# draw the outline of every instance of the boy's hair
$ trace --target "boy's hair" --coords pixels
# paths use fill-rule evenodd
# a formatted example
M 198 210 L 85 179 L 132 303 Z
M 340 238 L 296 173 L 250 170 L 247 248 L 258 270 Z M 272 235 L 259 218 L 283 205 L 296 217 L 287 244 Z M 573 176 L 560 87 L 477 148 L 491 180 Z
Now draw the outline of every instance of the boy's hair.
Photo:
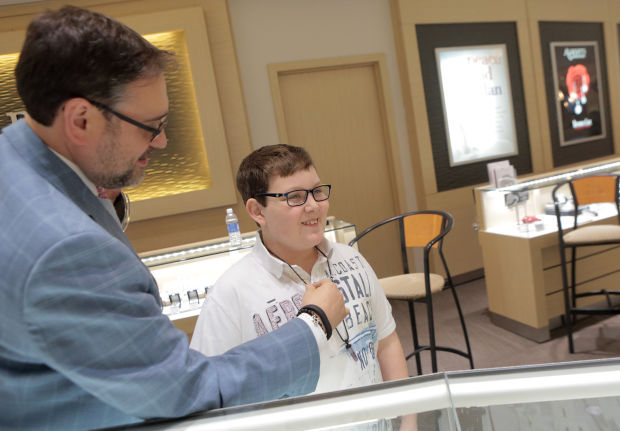
M 155 47 L 132 29 L 102 14 L 73 6 L 66 6 L 56 11 L 47 11 L 38 16 L 28 25 L 25 41 L 15 71 L 17 89 L 28 113 L 37 122 L 46 126 L 51 125 L 61 104 L 74 97 L 82 97 L 110 106 L 120 101 L 126 85 L 140 78 L 156 76 L 175 64 L 171 53 Z
M 256 197 L 257 194 L 268 192 L 269 182 L 270 178 L 274 176 L 287 177 L 296 173 L 314 166 L 312 159 L 306 150 L 300 147 L 279 144 L 261 147 L 248 155 L 241 163 L 236 176 L 236 184 L 245 204 L 249 198 L 255 198 L 262 206 L 266 205 L 266 196 Z

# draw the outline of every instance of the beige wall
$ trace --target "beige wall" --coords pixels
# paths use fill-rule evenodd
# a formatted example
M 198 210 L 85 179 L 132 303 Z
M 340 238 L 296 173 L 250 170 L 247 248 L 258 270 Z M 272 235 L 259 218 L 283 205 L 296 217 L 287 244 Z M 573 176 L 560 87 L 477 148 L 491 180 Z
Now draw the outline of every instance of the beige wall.
M 395 122 L 399 153 L 398 157 L 403 176 L 404 210 L 417 208 L 412 169 L 409 160 L 409 149 L 405 115 L 400 89 L 400 80 L 397 63 L 389 4 L 388 0 L 228 0 L 246 105 L 253 148 L 280 142 L 278 134 L 267 68 L 267 64 L 381 53 L 385 55 Z M 358 230 L 369 226 L 358 226 Z
M 280 142 L 268 72 L 268 65 L 293 62 L 337 60 L 342 58 L 380 54 L 385 57 L 386 74 L 389 94 L 387 98 L 391 101 L 389 120 L 393 122 L 395 133 L 395 147 L 391 157 L 395 166 L 395 176 L 399 178 L 393 190 L 373 190 L 378 192 L 398 195 L 398 209 L 391 208 L 373 209 L 369 200 L 367 209 L 353 216 L 347 215 L 347 221 L 356 224 L 358 233 L 383 218 L 395 215 L 399 212 L 417 209 L 416 187 L 412 168 L 407 124 L 401 91 L 390 5 L 388 0 L 228 0 L 246 105 L 253 148 Z M 333 158 L 327 167 L 324 159 L 318 171 L 335 171 L 342 162 Z M 350 176 L 366 176 L 374 167 L 366 164 L 361 168 L 350 170 Z M 381 274 L 388 275 L 394 272 L 381 263 L 373 262 Z M 355 199 L 364 200 L 369 196 L 348 191 Z M 376 246 L 368 243 L 363 250 L 367 255 Z M 345 216 L 330 209 L 330 214 L 340 218 Z M 385 260 L 399 259 L 397 254 Z M 384 213 L 380 218 L 370 214 Z M 416 262 L 421 266 L 421 258 L 417 256 Z M 359 184 L 364 183 L 364 178 L 359 178 Z

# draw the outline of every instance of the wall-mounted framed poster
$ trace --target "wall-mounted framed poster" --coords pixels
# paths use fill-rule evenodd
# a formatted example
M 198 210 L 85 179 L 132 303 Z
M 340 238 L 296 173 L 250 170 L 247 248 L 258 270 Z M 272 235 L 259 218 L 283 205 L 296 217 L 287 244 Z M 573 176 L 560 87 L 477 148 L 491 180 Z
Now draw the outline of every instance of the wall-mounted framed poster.
M 614 154 L 611 123 L 603 24 L 586 22 L 539 22 L 539 29 L 544 75 L 545 79 L 550 142 L 553 161 L 555 167 L 581 162 Z
M 418 24 L 416 30 L 426 105 L 436 186 L 439 192 L 488 182 L 487 162 L 507 159 L 515 168 L 518 175 L 532 172 L 529 137 L 517 34 L 516 22 L 486 22 L 474 23 Z
M 559 41 L 550 43 L 551 58 L 556 99 L 555 108 L 557 117 L 559 138 L 559 146 L 565 146 L 594 141 L 605 138 L 606 133 L 604 95 L 600 88 L 601 80 L 600 76 L 601 70 L 600 66 L 597 41 L 571 42 L 563 42 Z
M 518 151 L 506 47 L 505 43 L 474 46 L 435 48 L 448 144 L 448 152 L 451 167 L 487 160 L 517 155 Z

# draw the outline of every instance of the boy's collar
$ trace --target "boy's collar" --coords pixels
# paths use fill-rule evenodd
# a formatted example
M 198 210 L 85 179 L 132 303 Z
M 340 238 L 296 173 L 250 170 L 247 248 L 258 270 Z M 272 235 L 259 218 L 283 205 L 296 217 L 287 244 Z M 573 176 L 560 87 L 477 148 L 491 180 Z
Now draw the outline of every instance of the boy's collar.
M 263 242 L 262 239 L 260 230 L 258 230 L 255 237 L 256 241 L 255 247 L 263 265 L 270 273 L 279 278 L 288 267 L 287 263 L 272 255 Z M 317 246 L 322 251 L 318 253 L 318 260 L 322 262 L 330 258 L 333 252 L 333 245 L 324 237 Z

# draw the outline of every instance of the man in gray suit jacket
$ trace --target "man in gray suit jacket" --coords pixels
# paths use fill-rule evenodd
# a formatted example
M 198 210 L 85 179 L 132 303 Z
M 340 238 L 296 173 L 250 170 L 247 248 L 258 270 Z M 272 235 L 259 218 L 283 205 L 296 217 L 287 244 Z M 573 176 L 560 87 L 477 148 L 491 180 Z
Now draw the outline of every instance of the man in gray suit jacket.
M 162 314 L 157 285 L 132 248 L 107 200 L 97 198 L 96 185 L 113 190 L 141 182 L 150 152 L 166 146 L 165 130 L 168 102 L 163 74 L 170 57 L 118 22 L 99 14 L 70 6 L 42 14 L 30 24 L 16 70 L 17 87 L 29 116 L 4 129 L 0 139 L 0 401 L 0 428 L 68 430 L 115 426 L 155 417 L 176 417 L 200 410 L 303 394 L 314 390 L 319 372 L 318 346 L 347 313 L 342 296 L 333 283 L 325 281 L 309 287 L 303 302 L 312 306 L 278 330 L 219 356 L 208 358 L 188 348 L 187 338 Z

